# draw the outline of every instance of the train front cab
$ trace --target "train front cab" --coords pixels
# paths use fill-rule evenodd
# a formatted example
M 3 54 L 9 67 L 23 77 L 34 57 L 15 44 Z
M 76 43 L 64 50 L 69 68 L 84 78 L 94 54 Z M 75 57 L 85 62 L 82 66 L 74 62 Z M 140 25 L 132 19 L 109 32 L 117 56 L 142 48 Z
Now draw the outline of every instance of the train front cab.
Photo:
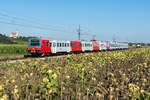
M 33 55 L 41 55 L 50 54 L 51 53 L 51 49 L 49 40 L 43 40 L 39 38 L 31 38 L 33 39 L 29 39 L 28 50 L 29 53 Z

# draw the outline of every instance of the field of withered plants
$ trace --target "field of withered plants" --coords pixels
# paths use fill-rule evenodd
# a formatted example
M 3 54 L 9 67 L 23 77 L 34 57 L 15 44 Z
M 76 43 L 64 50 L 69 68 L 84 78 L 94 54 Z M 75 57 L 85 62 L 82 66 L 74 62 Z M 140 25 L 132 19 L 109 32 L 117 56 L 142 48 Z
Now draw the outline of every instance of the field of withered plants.
M 150 100 L 150 49 L 146 48 L 142 48 L 138 49 L 134 49 L 122 51 L 113 51 L 93 53 L 87 53 L 75 55 L 69 55 L 63 58 L 48 58 L 44 60 L 25 60 L 24 62 L 12 64 L 9 63 L 4 65 L 0 65 L 0 100 L 59 100 L 125 100 L 142 100 L 147 99 L 145 100 Z

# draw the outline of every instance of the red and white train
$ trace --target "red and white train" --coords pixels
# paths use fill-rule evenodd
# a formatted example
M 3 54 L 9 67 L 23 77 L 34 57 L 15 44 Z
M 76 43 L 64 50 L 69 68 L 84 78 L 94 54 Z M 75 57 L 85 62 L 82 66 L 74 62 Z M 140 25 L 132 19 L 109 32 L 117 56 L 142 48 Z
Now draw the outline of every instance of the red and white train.
M 101 41 L 74 41 L 58 40 L 47 40 L 39 38 L 31 38 L 30 40 L 29 38 L 28 48 L 28 52 L 33 55 L 45 55 L 49 54 L 47 55 L 62 53 L 71 53 L 88 52 L 96 51 L 109 50 L 115 50 L 124 49 L 128 49 L 128 43 L 118 42 Z

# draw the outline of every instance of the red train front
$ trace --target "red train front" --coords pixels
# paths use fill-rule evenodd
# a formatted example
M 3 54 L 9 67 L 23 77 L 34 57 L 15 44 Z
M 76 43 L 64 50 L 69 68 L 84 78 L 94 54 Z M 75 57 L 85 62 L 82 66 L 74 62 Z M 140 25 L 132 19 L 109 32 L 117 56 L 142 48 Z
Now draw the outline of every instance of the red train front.
M 43 40 L 39 38 L 31 38 L 29 41 L 28 47 L 28 51 L 29 53 L 39 55 L 47 53 L 51 53 L 51 49 L 49 40 Z

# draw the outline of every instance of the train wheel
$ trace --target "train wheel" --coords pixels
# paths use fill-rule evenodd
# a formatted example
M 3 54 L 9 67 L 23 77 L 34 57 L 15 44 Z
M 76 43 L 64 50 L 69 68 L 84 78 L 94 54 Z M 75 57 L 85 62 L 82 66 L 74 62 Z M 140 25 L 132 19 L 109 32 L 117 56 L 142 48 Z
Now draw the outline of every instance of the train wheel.
M 45 55 L 45 53 L 42 53 L 41 56 L 44 57 Z

